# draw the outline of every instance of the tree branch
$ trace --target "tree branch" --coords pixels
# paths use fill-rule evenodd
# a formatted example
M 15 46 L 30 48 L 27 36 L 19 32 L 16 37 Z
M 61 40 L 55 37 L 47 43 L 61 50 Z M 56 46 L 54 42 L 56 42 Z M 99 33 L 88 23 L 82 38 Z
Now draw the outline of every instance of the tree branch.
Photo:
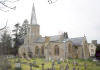
M 0 31 L 4 29 L 6 29 L 8 21 L 7 19 L 6 24 L 2 29 L 1 27 Z

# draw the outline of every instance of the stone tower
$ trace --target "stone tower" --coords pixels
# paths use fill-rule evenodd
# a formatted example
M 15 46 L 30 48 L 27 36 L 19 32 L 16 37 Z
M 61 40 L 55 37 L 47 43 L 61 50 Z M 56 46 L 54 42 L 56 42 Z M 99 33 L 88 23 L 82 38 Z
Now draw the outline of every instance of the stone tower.
M 90 42 L 96 46 L 97 44 L 97 40 L 92 40 L 92 42 Z
M 30 31 L 31 35 L 31 39 L 36 40 L 39 36 L 40 38 L 40 27 L 37 23 L 35 11 L 34 2 L 33 4 L 31 16 L 31 18 L 30 27 L 31 27 Z

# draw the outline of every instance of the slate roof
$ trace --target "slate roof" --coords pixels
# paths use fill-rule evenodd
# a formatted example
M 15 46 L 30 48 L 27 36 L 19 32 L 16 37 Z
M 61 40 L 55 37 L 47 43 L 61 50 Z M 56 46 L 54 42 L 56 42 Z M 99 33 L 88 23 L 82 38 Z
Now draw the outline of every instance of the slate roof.
M 61 35 L 58 35 L 54 36 L 50 36 L 50 41 L 60 41 L 61 39 Z
M 72 41 L 72 45 L 79 46 L 83 45 L 82 44 L 82 40 L 83 42 L 84 37 L 75 37 L 77 38 L 73 38 L 69 39 L 70 38 L 66 39 L 66 43 L 68 40 Z M 64 40 L 61 41 L 61 37 L 60 39 L 61 35 L 57 35 L 55 36 L 50 36 L 50 42 L 63 42 Z M 45 37 L 40 37 L 42 38 L 38 38 L 36 41 L 36 42 L 40 42 L 41 43 L 45 42 Z
M 78 37 L 76 38 L 71 38 L 72 44 L 76 46 L 81 46 L 82 44 L 82 40 L 83 42 L 84 37 Z
M 50 41 L 53 42 L 61 41 L 60 40 L 61 35 L 56 35 L 54 36 L 48 36 L 50 37 Z M 38 38 L 35 42 L 45 42 L 45 37 L 40 37 L 42 38 Z
M 45 37 L 40 37 L 42 38 L 38 38 L 35 42 L 45 42 Z

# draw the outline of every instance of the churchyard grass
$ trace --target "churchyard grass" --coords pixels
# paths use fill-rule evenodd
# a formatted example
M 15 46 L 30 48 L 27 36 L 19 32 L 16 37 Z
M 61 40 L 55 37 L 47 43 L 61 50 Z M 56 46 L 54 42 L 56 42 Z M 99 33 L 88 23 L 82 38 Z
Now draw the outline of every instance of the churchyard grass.
M 61 62 L 59 65 L 56 60 L 54 66 L 56 70 L 60 70 L 60 66 L 62 65 L 62 68 L 65 70 L 66 64 L 68 64 L 69 68 L 69 70 L 73 70 L 74 65 L 73 64 L 74 61 L 78 63 L 78 65 L 75 65 L 76 70 L 79 68 L 79 70 L 85 70 L 84 63 L 86 63 L 87 67 L 86 65 L 86 70 L 100 70 L 100 66 L 98 65 L 97 67 L 96 62 L 91 61 L 87 60 L 77 59 L 68 59 L 68 61 Z M 30 70 L 30 66 L 29 63 L 30 63 L 34 64 L 32 63 L 36 62 L 36 65 L 40 67 L 32 67 L 32 70 L 42 70 L 42 63 L 44 63 L 44 68 L 45 70 L 49 68 L 52 68 L 52 61 L 48 61 L 48 62 L 43 59 L 35 58 L 30 60 L 22 59 L 20 57 L 21 66 L 21 70 Z M 12 70 L 15 70 L 15 63 L 17 62 L 18 58 L 13 58 L 15 59 L 9 59 L 9 61 L 10 61 L 12 66 Z

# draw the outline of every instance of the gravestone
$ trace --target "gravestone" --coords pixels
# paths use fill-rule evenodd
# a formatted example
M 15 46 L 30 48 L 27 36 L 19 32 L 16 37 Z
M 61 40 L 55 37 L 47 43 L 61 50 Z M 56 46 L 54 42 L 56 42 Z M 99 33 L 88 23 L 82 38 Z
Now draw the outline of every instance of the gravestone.
M 16 62 L 15 65 L 15 70 L 21 70 L 21 63 L 20 62 Z
M 59 58 L 57 61 L 57 64 L 61 64 L 61 62 Z
M 33 61 L 33 64 L 36 65 L 36 61 Z
M 73 66 L 73 70 L 76 70 L 75 66 L 74 68 Z
M 60 69 L 58 70 L 64 70 L 64 67 L 61 63 L 60 65 Z
M 55 62 L 53 60 L 52 65 L 52 70 L 54 70 L 54 68 Z
M 79 66 L 78 62 L 76 62 L 76 66 Z
M 86 70 L 87 68 L 87 64 L 85 62 L 84 64 L 84 69 Z
M 32 63 L 30 63 L 30 70 L 32 70 Z
M 42 70 L 44 70 L 44 63 L 42 63 Z
M 79 70 L 79 68 L 76 69 Z
M 67 63 L 65 69 L 65 70 L 69 70 L 69 67 Z

